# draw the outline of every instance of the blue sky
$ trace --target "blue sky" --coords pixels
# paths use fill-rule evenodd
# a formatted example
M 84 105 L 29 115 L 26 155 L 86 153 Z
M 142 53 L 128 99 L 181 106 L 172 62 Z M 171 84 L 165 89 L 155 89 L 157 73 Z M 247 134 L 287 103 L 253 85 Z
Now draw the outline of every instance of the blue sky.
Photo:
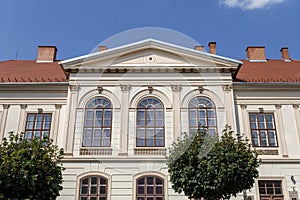
M 157 27 L 174 30 L 186 35 L 200 44 L 204 45 L 206 49 L 208 42 L 213 41 L 217 42 L 217 54 L 237 59 L 242 59 L 246 58 L 245 50 L 247 46 L 265 46 L 268 58 L 281 59 L 279 49 L 284 46 L 289 47 L 290 56 L 295 59 L 300 59 L 300 10 L 300 0 L 167 0 L 87 0 L 51 0 L 47 1 L 35 0 L 1 0 L 0 5 L 0 61 L 14 59 L 18 50 L 18 60 L 36 59 L 37 45 L 55 45 L 58 49 L 58 59 L 66 59 L 87 54 L 99 44 L 115 34 L 137 28 L 150 27 Z

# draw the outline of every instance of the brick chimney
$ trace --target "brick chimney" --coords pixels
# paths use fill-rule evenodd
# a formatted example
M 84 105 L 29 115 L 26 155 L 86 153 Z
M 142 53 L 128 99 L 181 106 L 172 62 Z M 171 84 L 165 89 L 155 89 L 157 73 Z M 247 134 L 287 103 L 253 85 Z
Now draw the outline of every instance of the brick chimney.
M 199 45 L 198 47 L 198 45 L 194 47 L 194 50 L 201 51 L 203 52 L 204 50 L 204 46 L 203 45 Z
M 36 62 L 52 62 L 56 60 L 56 56 L 57 50 L 56 46 L 38 46 L 38 53 Z
M 107 47 L 105 46 L 99 46 L 98 49 L 99 52 L 104 51 L 108 50 L 107 49 Z
M 209 53 L 212 54 L 216 54 L 216 42 L 209 42 L 208 45 L 209 49 Z
M 251 46 L 246 48 L 247 56 L 248 60 L 251 61 L 266 61 L 265 47 L 261 46 Z
M 282 59 L 285 61 L 290 61 L 291 60 L 289 55 L 288 48 L 289 47 L 283 47 L 283 49 L 282 47 L 280 51 L 282 55 Z

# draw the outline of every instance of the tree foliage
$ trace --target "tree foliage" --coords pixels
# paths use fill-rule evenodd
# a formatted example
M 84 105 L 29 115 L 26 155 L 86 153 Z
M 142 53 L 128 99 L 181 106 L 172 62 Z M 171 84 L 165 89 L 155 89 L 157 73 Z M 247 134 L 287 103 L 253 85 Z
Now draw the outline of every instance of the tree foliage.
M 226 199 L 233 195 L 234 196 L 244 190 L 252 188 L 255 179 L 259 175 L 258 171 L 259 161 L 257 158 L 257 153 L 251 149 L 247 139 L 244 139 L 240 136 L 235 137 L 230 127 L 226 125 L 226 126 L 221 137 L 209 136 L 205 130 L 200 128 L 193 138 L 185 134 L 183 139 L 178 139 L 176 143 L 175 141 L 169 151 L 169 156 L 167 159 L 167 164 L 169 168 L 170 179 L 174 190 L 179 193 L 184 192 L 184 194 L 190 198 L 199 198 L 203 197 L 208 200 L 214 200 L 222 198 Z
M 62 190 L 62 172 L 63 168 L 61 162 L 60 162 L 63 157 L 63 149 L 59 149 L 57 146 L 52 144 L 52 140 L 45 138 L 42 140 L 38 139 L 30 140 L 22 139 L 24 138 L 23 134 L 16 134 L 10 133 L 9 138 L 8 139 L 4 139 L 0 147 L 0 199 L 33 199 L 52 200 L 59 196 L 59 191 Z

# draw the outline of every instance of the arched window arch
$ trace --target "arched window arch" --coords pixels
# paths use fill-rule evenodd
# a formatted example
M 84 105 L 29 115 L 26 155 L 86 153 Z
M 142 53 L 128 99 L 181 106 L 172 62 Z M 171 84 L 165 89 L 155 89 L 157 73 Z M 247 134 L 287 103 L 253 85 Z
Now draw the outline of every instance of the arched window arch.
M 107 195 L 108 191 L 107 184 L 108 186 L 108 181 L 105 177 L 96 175 L 89 175 L 91 176 L 86 176 L 80 179 L 80 183 L 79 200 L 107 200 Z
M 208 134 L 213 135 L 217 134 L 217 126 L 216 109 L 215 105 L 213 101 L 206 97 L 194 97 L 189 103 L 188 109 L 189 111 L 189 129 L 190 133 L 194 133 L 197 132 L 198 128 L 202 126 L 203 126 L 207 129 L 208 133 Z
M 108 147 L 112 144 L 110 144 L 111 140 L 112 118 L 112 106 L 111 102 L 107 99 L 103 97 L 97 97 L 92 99 L 86 104 L 85 109 L 84 131 L 83 138 L 83 147 Z
M 150 176 L 145 176 L 139 177 L 136 181 L 136 200 L 163 200 L 164 198 L 164 179 L 157 176 L 153 176 L 149 175 Z
M 137 108 L 137 123 L 136 125 L 137 129 L 136 146 L 139 147 L 163 147 L 164 145 L 164 108 L 162 102 L 158 99 L 154 97 L 147 97 L 145 98 L 144 98 L 138 103 Z

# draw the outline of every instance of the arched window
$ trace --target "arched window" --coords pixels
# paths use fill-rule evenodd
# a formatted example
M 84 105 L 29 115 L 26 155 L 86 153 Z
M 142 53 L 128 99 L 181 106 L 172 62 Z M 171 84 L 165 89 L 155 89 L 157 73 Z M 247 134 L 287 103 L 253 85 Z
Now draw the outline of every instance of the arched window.
M 137 129 L 136 146 L 139 147 L 163 147 L 164 145 L 164 110 L 162 102 L 156 98 L 152 97 L 146 97 L 140 101 L 137 107 Z
M 107 200 L 107 179 L 101 176 L 91 175 L 93 176 L 87 176 L 80 179 L 80 183 L 79 200 Z
M 188 109 L 189 111 L 189 129 L 190 133 L 194 133 L 197 132 L 198 128 L 203 126 L 204 127 L 205 127 L 210 135 L 215 135 L 217 132 L 217 128 L 216 111 L 215 104 L 209 99 L 205 97 L 195 97 L 190 101 Z
M 144 176 L 137 179 L 136 200 L 163 200 L 164 198 L 164 181 L 162 178 L 155 176 Z
M 101 97 L 96 97 L 89 101 L 86 106 L 85 109 L 84 136 L 83 134 L 83 147 L 109 147 L 110 145 L 111 138 L 112 120 L 112 107 L 111 103 L 108 99 Z

